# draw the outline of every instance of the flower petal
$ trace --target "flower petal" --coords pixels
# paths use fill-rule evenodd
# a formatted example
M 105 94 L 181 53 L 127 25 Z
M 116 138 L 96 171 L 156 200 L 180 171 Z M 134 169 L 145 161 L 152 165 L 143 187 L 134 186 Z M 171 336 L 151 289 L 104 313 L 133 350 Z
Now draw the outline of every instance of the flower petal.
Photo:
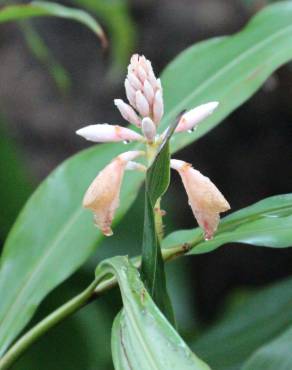
M 139 134 L 134 131 L 124 127 L 116 125 L 102 124 L 96 124 L 94 125 L 90 125 L 82 128 L 76 131 L 76 134 L 81 136 L 90 141 L 97 142 L 109 142 L 130 141 L 143 141 L 143 137 Z
M 179 172 L 180 175 L 189 199 L 189 203 L 192 209 L 194 215 L 198 223 L 204 230 L 204 236 L 206 240 L 211 239 L 218 226 L 220 218 L 219 213 L 224 212 L 230 209 L 230 205 L 218 189 L 210 180 L 210 179 L 204 176 L 198 171 L 193 168 L 189 163 L 179 160 L 172 159 L 171 162 L 171 167 Z
M 179 132 L 191 130 L 199 123 L 213 113 L 220 103 L 216 102 L 210 102 L 205 104 L 204 104 L 197 107 L 183 114 L 176 128 L 175 132 Z
M 115 212 L 119 205 L 119 199 L 121 186 L 125 170 L 128 162 L 144 153 L 140 151 L 128 151 L 118 156 L 101 171 L 90 185 L 83 199 L 83 206 L 93 211 L 95 224 L 102 232 L 105 236 L 109 236 L 113 234 L 111 227 Z

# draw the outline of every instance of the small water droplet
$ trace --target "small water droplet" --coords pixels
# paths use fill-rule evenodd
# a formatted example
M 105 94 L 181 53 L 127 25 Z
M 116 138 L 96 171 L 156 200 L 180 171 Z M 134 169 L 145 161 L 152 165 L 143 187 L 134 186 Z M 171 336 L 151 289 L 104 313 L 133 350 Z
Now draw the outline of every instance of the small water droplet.
M 124 139 L 123 144 L 125 144 L 125 145 L 130 143 L 130 141 L 126 140 L 125 141 Z
M 187 130 L 188 133 L 190 134 L 194 131 L 191 129 Z

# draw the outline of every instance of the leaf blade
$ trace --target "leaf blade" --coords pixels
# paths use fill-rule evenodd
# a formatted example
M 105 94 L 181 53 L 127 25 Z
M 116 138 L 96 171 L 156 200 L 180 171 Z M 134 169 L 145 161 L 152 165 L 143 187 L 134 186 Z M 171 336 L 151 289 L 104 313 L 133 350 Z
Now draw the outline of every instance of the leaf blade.
M 102 29 L 95 19 L 89 15 L 89 14 L 82 10 L 66 7 L 57 3 L 51 2 L 39 1 L 35 1 L 28 4 L 9 5 L 4 7 L 0 9 L 0 23 L 14 21 L 36 17 L 53 16 L 67 19 L 71 19 L 80 22 L 86 26 L 98 36 L 101 40 L 103 46 L 106 46 L 107 41 L 104 33 Z
M 102 263 L 99 268 L 109 272 L 114 273 L 117 278 L 120 288 L 124 307 L 122 311 L 115 320 L 112 336 L 112 341 L 113 357 L 115 369 L 123 369 L 160 370 L 172 368 L 175 369 L 209 370 L 208 366 L 192 353 L 177 333 L 171 326 L 159 310 L 147 292 L 141 280 L 137 269 L 133 267 L 125 257 L 115 257 Z
M 175 232 L 169 235 L 163 242 L 163 247 L 168 248 L 175 245 L 187 243 L 196 246 L 188 253 L 193 254 L 207 253 L 214 250 L 224 244 L 233 242 L 237 242 L 260 246 L 279 248 L 283 248 L 291 246 L 292 242 L 292 231 L 291 227 L 292 217 L 292 194 L 287 194 L 267 198 L 223 218 L 213 239 L 209 241 L 203 241 L 200 229 L 187 230 Z

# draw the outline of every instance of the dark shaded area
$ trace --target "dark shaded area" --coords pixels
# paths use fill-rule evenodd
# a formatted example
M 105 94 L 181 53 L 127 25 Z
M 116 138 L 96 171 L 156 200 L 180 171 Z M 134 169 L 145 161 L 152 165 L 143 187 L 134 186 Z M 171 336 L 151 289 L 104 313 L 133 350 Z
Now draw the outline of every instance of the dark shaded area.
M 21 33 L 15 24 L 1 25 L 0 44 L 0 108 L 6 118 L 9 133 L 19 145 L 25 165 L 38 183 L 61 161 L 88 145 L 74 134 L 75 130 L 85 124 L 99 122 L 120 123 L 120 117 L 112 102 L 113 98 L 124 95 L 121 83 L 109 84 L 107 73 L 110 61 L 108 56 L 102 54 L 96 38 L 79 24 L 50 19 L 34 22 L 56 57 L 69 72 L 72 79 L 72 89 L 66 97 L 61 95 L 45 67 L 33 58 L 23 40 Z M 234 211 L 268 196 L 291 192 L 292 184 L 291 168 L 292 148 L 292 107 L 291 103 L 292 83 L 292 71 L 289 65 L 280 69 L 252 99 L 232 114 L 219 126 L 192 146 L 179 153 L 178 157 L 192 162 L 194 166 L 212 179 L 230 202 Z M 137 24 L 138 40 L 136 51 L 145 54 L 153 63 L 157 72 L 161 71 L 165 65 L 181 51 L 196 42 L 210 37 L 233 33 L 240 29 L 251 16 L 251 10 L 244 7 L 241 1 L 215 0 L 162 0 L 156 1 L 139 0 L 131 2 L 131 14 Z M 225 247 L 213 253 L 189 258 L 188 267 L 200 315 L 205 320 L 213 319 L 227 293 L 238 286 L 261 285 L 292 273 L 292 251 L 266 249 L 234 245 Z M 168 200 L 176 200 L 168 206 L 176 223 L 176 228 L 190 228 L 195 225 L 178 177 L 174 177 Z M 187 206 L 174 211 L 177 203 Z

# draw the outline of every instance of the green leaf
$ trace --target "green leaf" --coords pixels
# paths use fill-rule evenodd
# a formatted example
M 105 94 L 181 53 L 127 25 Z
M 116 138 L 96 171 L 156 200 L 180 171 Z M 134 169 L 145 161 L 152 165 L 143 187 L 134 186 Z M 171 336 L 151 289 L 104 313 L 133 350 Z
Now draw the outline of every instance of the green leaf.
M 249 298 L 245 300 L 230 313 L 226 315 L 216 324 L 195 341 L 191 347 L 200 357 L 208 361 L 211 367 L 217 370 L 239 370 L 243 362 L 254 352 L 261 346 L 263 346 L 285 330 L 288 326 L 292 324 L 292 299 L 291 295 L 292 285 L 292 278 L 279 282 L 256 292 Z M 270 368 L 262 368 L 266 370 L 271 369 L 282 369 L 275 366 Z M 257 367 L 250 367 L 249 370 L 257 370 Z M 290 369 L 290 367 L 284 369 Z
M 89 213 L 81 210 L 80 203 L 85 190 L 98 171 L 102 168 L 116 155 L 125 150 L 123 145 L 114 144 L 95 147 L 78 155 L 67 161 L 51 174 L 28 202 L 13 228 L 5 246 L 0 268 L 0 288 L 1 296 L 6 298 L 0 300 L 0 353 L 2 353 L 23 328 L 32 316 L 37 306 L 47 293 L 59 284 L 78 268 L 96 248 L 101 235 L 93 227 Z M 161 125 L 162 130 L 173 121 L 178 113 L 185 109 L 210 100 L 218 100 L 221 104 L 212 117 L 203 122 L 196 132 L 191 134 L 179 134 L 172 138 L 171 148 L 173 152 L 195 140 L 207 132 L 256 91 L 264 81 L 273 71 L 292 57 L 292 2 L 283 2 L 266 8 L 253 19 L 244 30 L 234 36 L 210 40 L 194 46 L 184 52 L 169 65 L 163 74 L 162 81 L 164 87 L 165 107 L 166 114 Z M 142 182 L 141 178 L 133 174 L 126 177 L 117 220 L 124 214 L 135 198 L 136 190 Z M 27 9 L 30 14 L 32 9 L 18 5 L 16 9 Z M 127 150 L 133 149 L 134 145 L 128 145 Z
M 132 369 L 147 370 L 167 370 L 172 369 L 185 370 L 189 369 L 196 370 L 206 370 L 210 368 L 196 356 L 189 349 L 178 334 L 168 322 L 159 310 L 147 292 L 141 280 L 137 269 L 132 266 L 126 257 L 115 257 L 102 263 L 97 271 L 104 269 L 107 272 L 113 273 L 117 278 L 120 287 L 124 308 L 115 320 L 112 333 L 112 349 L 114 365 L 116 370 L 128 370 Z
M 182 133 L 174 136 L 171 143 L 171 148 L 173 152 L 189 144 L 205 134 L 217 125 L 234 110 L 250 97 L 277 68 L 292 58 L 292 46 L 291 42 L 292 32 L 292 2 L 284 1 L 266 7 L 253 18 L 243 30 L 232 36 L 214 38 L 195 45 L 184 51 L 167 66 L 162 75 L 162 82 L 164 89 L 165 108 L 166 112 L 162 124 L 162 129 L 182 111 L 209 101 L 217 101 L 221 104 L 210 117 L 200 124 L 196 131 L 192 133 Z
M 266 345 L 258 349 L 244 365 L 241 370 L 290 370 L 292 367 L 292 355 L 291 351 L 292 335 L 292 327 L 291 327 L 278 337 Z
M 270 197 L 263 200 L 223 218 L 213 239 L 209 241 L 204 241 L 201 230 L 199 229 L 177 231 L 167 236 L 163 242 L 163 247 L 167 248 L 186 243 L 194 246 L 189 253 L 196 254 L 207 253 L 227 243 L 236 242 L 268 247 L 281 248 L 292 246 L 292 194 L 288 194 Z
M 102 29 L 93 17 L 92 18 L 89 14 L 82 10 L 66 7 L 57 3 L 51 2 L 40 1 L 36 1 L 28 4 L 24 4 L 10 5 L 4 7 L 0 9 L 0 23 L 19 20 L 26 19 L 34 17 L 53 16 L 78 21 L 86 26 L 98 36 L 101 40 L 103 45 L 106 46 L 106 38 L 104 33 Z
M 163 257 L 162 259 L 159 233 L 163 230 L 159 230 L 159 227 L 162 227 L 162 217 L 158 211 L 154 214 L 155 207 L 160 207 L 160 199 L 167 189 L 170 181 L 170 164 L 169 141 L 178 123 L 177 119 L 174 125 L 170 125 L 163 141 L 158 149 L 158 153 L 151 166 L 148 170 L 146 175 L 145 198 L 145 208 L 142 253 L 141 273 L 144 283 L 154 301 L 172 324 L 175 324 L 175 318 L 170 299 L 167 292 L 165 271 Z
M 2 117 L 0 117 L 0 179 L 1 177 L 0 186 L 0 201 L 1 205 L 0 220 L 0 238 L 5 238 L 20 209 L 29 196 L 33 189 L 33 187 L 29 180 L 29 176 L 25 170 L 25 167 L 21 159 L 21 154 L 15 144 L 9 137 L 4 126 Z
M 0 288 L 1 296 L 6 298 L 0 300 L 0 353 L 3 354 L 11 342 L 30 319 L 39 303 L 50 291 L 78 268 L 96 248 L 96 243 L 102 239 L 101 233 L 94 227 L 91 212 L 82 209 L 81 203 L 84 192 L 97 173 L 115 156 L 122 152 L 124 148 L 123 144 L 113 146 L 109 145 L 98 146 L 82 152 L 60 166 L 53 173 L 47 180 L 43 182 L 27 203 L 16 222 L 6 242 L 0 265 Z M 135 173 L 128 173 L 131 187 L 123 187 L 121 196 L 129 201 L 122 204 L 117 215 L 117 220 L 124 214 L 134 199 L 141 181 L 141 174 Z

